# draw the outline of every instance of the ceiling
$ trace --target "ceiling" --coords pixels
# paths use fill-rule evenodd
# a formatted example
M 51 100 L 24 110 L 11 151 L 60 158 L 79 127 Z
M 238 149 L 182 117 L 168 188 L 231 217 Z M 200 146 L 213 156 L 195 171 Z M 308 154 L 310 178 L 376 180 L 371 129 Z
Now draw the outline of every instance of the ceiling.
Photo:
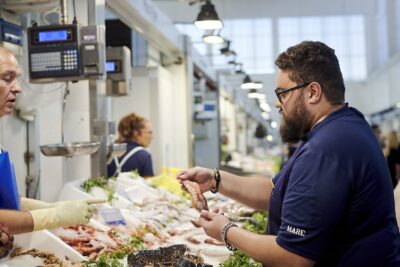
M 375 0 L 311 0 L 212 0 L 221 19 L 253 18 L 268 17 L 306 16 L 343 15 L 357 14 L 370 15 L 375 13 L 377 9 Z M 167 14 L 174 22 L 191 22 L 195 19 L 200 8 L 200 3 L 189 5 L 192 0 L 176 1 L 178 0 L 153 0 L 163 12 Z
M 235 19 L 268 18 L 312 16 L 358 15 L 371 16 L 376 14 L 377 6 L 377 0 L 315 0 L 211 0 L 214 5 L 221 20 Z M 168 16 L 174 23 L 192 23 L 196 18 L 202 4 L 200 2 L 190 5 L 190 3 L 196 0 L 153 0 L 160 10 Z M 273 107 L 276 99 L 273 88 L 275 81 L 275 74 L 252 75 L 253 81 L 262 81 L 264 84 L 264 89 L 260 91 L 266 94 L 269 104 Z M 227 79 L 236 86 L 239 86 L 244 76 L 237 75 Z M 278 120 L 278 115 L 273 111 L 271 115 Z

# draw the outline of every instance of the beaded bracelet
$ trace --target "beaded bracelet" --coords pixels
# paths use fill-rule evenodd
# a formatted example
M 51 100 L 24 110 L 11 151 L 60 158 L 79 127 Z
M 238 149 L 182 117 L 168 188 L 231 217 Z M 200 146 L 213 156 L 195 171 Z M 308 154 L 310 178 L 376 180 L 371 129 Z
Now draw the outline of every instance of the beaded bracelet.
M 237 225 L 235 223 L 229 222 L 226 224 L 225 224 L 221 232 L 221 238 L 225 244 L 228 249 L 228 250 L 232 251 L 236 251 L 237 249 L 237 248 L 228 242 L 227 237 L 227 231 L 232 227 L 237 227 Z
M 216 192 L 217 194 L 218 190 L 221 179 L 220 173 L 218 169 L 216 168 L 214 168 L 214 174 L 215 184 L 213 188 L 212 187 L 210 191 L 215 194 Z

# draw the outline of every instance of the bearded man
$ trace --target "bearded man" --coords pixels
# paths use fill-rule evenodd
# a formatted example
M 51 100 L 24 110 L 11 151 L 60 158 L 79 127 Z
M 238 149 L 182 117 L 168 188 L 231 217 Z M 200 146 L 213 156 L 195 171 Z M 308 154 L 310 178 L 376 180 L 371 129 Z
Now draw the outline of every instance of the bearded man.
M 237 176 L 217 169 L 211 170 L 199 167 L 192 168 L 181 172 L 177 177 L 180 182 L 188 180 L 198 183 L 202 192 L 209 190 L 223 194 L 256 209 L 269 211 L 266 235 L 258 235 L 239 228 L 219 211 L 201 211 L 199 222 L 208 235 L 224 242 L 230 250 L 238 249 L 267 266 L 365 266 L 400 266 L 400 236 L 396 221 L 393 192 L 390 177 L 382 151 L 369 125 L 362 114 L 344 102 L 345 87 L 338 60 L 333 49 L 320 42 L 304 41 L 279 55 L 275 63 L 278 67 L 276 95 L 278 99 L 276 105 L 281 115 L 280 133 L 283 142 L 298 143 L 298 147 L 280 173 L 273 180 L 258 178 Z

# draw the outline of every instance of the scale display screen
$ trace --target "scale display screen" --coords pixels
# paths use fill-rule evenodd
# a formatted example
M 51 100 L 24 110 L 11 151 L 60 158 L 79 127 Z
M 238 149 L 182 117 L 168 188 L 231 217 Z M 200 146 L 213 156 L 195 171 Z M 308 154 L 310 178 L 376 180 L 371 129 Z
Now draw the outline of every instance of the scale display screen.
M 56 31 L 48 31 L 38 32 L 38 42 L 40 43 L 49 42 L 64 41 L 68 41 L 68 31 L 66 30 L 60 30 Z
M 121 71 L 121 61 L 119 60 L 107 60 L 106 63 L 106 72 L 109 73 L 120 73 Z
M 116 62 L 114 61 L 107 61 L 106 64 L 106 72 L 115 72 L 116 70 Z

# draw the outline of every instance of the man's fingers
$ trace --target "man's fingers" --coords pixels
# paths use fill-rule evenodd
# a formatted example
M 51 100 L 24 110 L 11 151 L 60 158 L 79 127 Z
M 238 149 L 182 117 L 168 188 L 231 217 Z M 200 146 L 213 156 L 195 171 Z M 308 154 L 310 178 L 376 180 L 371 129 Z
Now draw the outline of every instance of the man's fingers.
M 95 204 L 100 204 L 105 203 L 108 201 L 105 199 L 89 199 L 91 200 L 87 200 L 86 203 L 90 205 Z
M 206 210 L 202 210 L 200 214 L 200 218 L 203 218 L 209 221 L 216 217 L 219 214 L 211 212 L 210 212 Z
M 224 213 L 222 209 L 217 208 L 213 208 L 212 211 L 214 213 L 221 214 L 219 215 L 224 215 Z
M 92 218 L 93 215 L 97 213 L 97 209 L 96 208 L 92 206 L 88 206 L 88 210 L 86 216 L 85 214 L 85 218 L 89 219 Z
M 199 226 L 203 228 L 207 228 L 207 225 L 210 223 L 209 220 L 206 219 L 202 217 L 200 217 L 198 221 Z
M 178 179 L 186 179 L 187 177 L 187 171 L 185 170 L 180 172 L 179 172 L 176 177 Z

